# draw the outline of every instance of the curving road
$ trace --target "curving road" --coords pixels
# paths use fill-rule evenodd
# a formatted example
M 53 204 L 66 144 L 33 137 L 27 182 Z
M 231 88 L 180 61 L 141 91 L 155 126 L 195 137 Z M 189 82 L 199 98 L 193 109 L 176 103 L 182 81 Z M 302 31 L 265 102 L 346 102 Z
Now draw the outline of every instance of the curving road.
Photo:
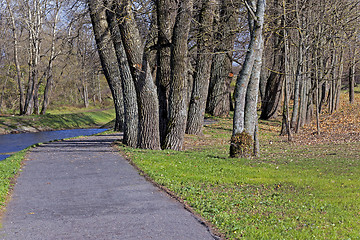
M 211 234 L 207 227 L 180 204 L 148 182 L 124 159 L 110 146 L 111 142 L 119 138 L 119 135 L 97 136 L 44 144 L 32 150 L 19 177 L 2 223 L 3 227 L 0 231 L 0 239 L 13 240 L 20 240 L 93 239 L 99 240 L 118 239 L 124 240 L 141 239 L 188 240 L 217 239 L 217 237 Z

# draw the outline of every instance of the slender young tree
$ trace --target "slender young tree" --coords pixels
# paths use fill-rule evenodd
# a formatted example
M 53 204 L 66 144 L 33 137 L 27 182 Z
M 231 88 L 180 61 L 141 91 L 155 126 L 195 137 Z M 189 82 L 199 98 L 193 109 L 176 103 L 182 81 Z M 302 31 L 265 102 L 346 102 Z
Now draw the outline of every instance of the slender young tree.
M 247 95 L 249 92 L 248 98 L 253 99 L 259 93 L 254 89 L 258 88 L 258 76 L 260 75 L 262 50 L 263 46 L 262 39 L 266 1 L 264 0 L 245 1 L 248 8 L 251 37 L 244 63 L 237 79 L 235 91 L 235 106 L 233 124 L 233 133 L 230 148 L 230 156 L 235 157 L 239 156 L 242 157 L 252 155 L 251 151 L 254 141 L 257 121 L 247 121 L 253 123 L 245 125 L 246 101 Z M 257 82 L 250 84 L 250 86 L 255 85 L 255 86 L 252 92 L 249 88 L 249 82 Z M 254 111 L 249 111 L 250 115 L 254 115 Z M 248 107 L 252 106 L 254 104 L 248 104 Z M 252 132 L 248 132 L 251 128 Z M 255 93 L 255 96 L 250 95 Z
M 61 2 L 58 1 L 60 0 L 56 0 L 55 3 L 53 15 L 53 22 L 52 27 L 51 42 L 50 55 L 46 72 L 46 75 L 47 79 L 44 91 L 42 107 L 41 112 L 42 115 L 46 113 L 49 104 L 51 91 L 52 90 L 53 80 L 53 69 L 54 61 L 56 57 L 55 49 L 56 33 L 56 28 L 59 20 L 59 16 L 61 7 Z
M 19 106 L 20 114 L 24 114 L 24 90 L 21 76 L 21 72 L 19 60 L 18 47 L 18 36 L 16 30 L 15 18 L 12 9 L 11 5 L 10 0 L 6 0 L 7 6 L 10 16 L 11 22 L 11 26 L 13 37 L 13 50 L 14 62 L 16 69 L 16 77 L 18 86 L 19 94 L 19 102 L 20 102 Z

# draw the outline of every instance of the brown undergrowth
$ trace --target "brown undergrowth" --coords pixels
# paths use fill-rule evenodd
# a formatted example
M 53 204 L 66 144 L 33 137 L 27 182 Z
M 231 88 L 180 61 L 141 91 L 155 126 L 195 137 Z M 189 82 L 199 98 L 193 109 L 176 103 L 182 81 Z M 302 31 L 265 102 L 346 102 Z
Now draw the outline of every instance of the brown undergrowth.
M 331 114 L 325 110 L 320 117 L 320 134 L 317 134 L 316 122 L 315 120 L 310 124 L 304 126 L 300 133 L 294 135 L 294 143 L 297 144 L 313 145 L 314 144 L 343 143 L 356 142 L 360 141 L 360 94 L 356 94 L 354 103 L 350 104 L 347 95 L 343 94 L 341 98 L 339 108 L 335 113 Z

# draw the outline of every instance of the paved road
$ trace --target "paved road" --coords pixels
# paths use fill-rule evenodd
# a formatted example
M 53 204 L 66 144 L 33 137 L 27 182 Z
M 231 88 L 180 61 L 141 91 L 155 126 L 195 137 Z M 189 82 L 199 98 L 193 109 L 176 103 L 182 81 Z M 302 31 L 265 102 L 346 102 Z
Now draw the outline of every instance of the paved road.
M 109 144 L 120 136 L 97 136 L 45 144 L 33 149 L 29 155 L 22 172 L 18 178 L 13 195 L 2 223 L 3 227 L 0 231 L 0 239 L 13 240 L 24 240 L 91 239 L 98 240 L 119 239 L 123 240 L 142 239 L 187 240 L 216 239 L 207 228 L 180 204 L 159 190 L 140 176 L 136 170 L 114 150 Z

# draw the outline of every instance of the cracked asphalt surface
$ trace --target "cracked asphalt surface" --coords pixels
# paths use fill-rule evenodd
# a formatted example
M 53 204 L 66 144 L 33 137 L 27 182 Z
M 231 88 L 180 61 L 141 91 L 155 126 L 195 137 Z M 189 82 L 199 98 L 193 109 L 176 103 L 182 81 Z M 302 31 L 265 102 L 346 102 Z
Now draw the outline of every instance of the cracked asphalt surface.
M 33 149 L 27 158 L 19 176 L 2 222 L 3 227 L 0 231 L 0 239 L 9 240 L 21 240 L 92 239 L 97 240 L 120 239 L 124 240 L 141 239 L 188 240 L 217 239 L 203 223 L 176 201 L 147 181 L 123 158 L 109 145 L 121 136 L 116 135 L 97 136 L 47 143 Z

